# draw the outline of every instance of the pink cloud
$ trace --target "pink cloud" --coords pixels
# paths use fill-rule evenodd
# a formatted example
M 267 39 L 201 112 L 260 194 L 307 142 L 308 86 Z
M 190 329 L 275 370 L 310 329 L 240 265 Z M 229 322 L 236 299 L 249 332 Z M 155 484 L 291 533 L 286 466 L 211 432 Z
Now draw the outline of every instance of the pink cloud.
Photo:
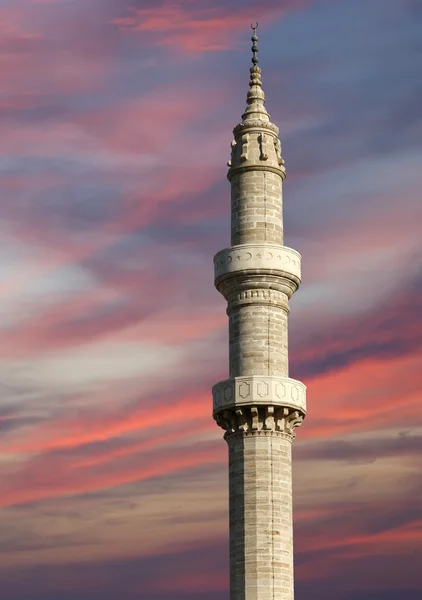
M 198 17 L 193 16 L 190 12 L 180 6 L 164 6 L 159 8 L 147 9 L 139 9 L 131 16 L 117 18 L 111 22 L 121 29 L 159 34 L 160 43 L 189 51 L 199 51 L 222 50 L 232 47 L 233 27 L 239 25 L 239 17 L 237 13 L 230 18 L 222 17 L 220 9 L 208 9 Z
M 110 67 L 114 64 L 113 53 L 114 49 L 112 37 L 103 35 L 103 30 L 88 18 L 81 18 L 80 12 L 72 9 L 70 3 L 62 3 L 63 13 L 55 12 L 55 30 L 60 30 L 60 41 L 52 34 L 52 30 L 46 27 L 43 15 L 53 10 L 52 2 L 35 2 L 16 3 L 16 7 L 0 8 L 0 74 L 9 98 L 17 100 L 16 107 L 22 102 L 31 102 L 32 107 L 41 106 L 46 99 L 88 90 L 102 84 L 110 73 Z M 60 3 L 56 3 L 59 9 Z
M 226 50 L 236 45 L 236 35 L 239 30 L 248 31 L 251 20 L 251 10 L 238 7 L 234 10 L 228 10 L 224 7 L 202 8 L 193 8 L 193 4 L 166 4 L 162 7 L 138 9 L 127 15 L 115 19 L 111 22 L 121 30 L 150 33 L 156 44 L 164 45 L 176 49 L 193 52 Z M 302 0 L 289 0 L 279 7 L 260 5 L 260 23 L 265 24 L 280 15 L 288 9 L 301 7 L 306 3 Z
M 119 464 L 117 468 L 97 471 L 85 468 L 73 468 L 65 458 L 54 458 L 48 455 L 43 455 L 27 463 L 23 469 L 3 478 L 3 483 L 0 496 L 0 505 L 4 507 L 69 495 L 82 494 L 137 481 L 141 481 L 205 465 L 217 464 L 221 462 L 226 454 L 224 445 L 220 444 L 218 448 L 214 448 L 214 444 L 207 443 L 196 446 L 194 452 L 190 446 L 168 452 L 149 455 L 145 459 L 135 466 L 128 464 Z
M 422 421 L 422 412 L 419 401 L 419 389 L 422 384 L 422 375 L 419 367 L 421 358 L 420 354 L 387 360 L 375 359 L 365 359 L 343 368 L 307 380 L 308 410 L 309 418 L 298 433 L 306 439 L 315 438 L 334 437 L 348 433 L 379 430 L 390 426 L 394 419 L 394 415 L 399 414 L 403 423 L 412 416 L 414 424 Z M 324 415 L 319 419 L 317 415 Z
M 109 462 L 135 453 L 148 451 L 154 448 L 172 445 L 175 442 L 188 439 L 192 434 L 192 427 L 182 427 L 174 432 L 170 430 L 162 435 L 155 435 L 148 439 L 139 441 L 126 443 L 122 447 L 115 449 L 101 450 L 90 452 L 89 457 L 75 460 L 71 466 L 78 468 L 85 467 L 91 467 L 105 462 Z M 205 418 L 203 423 L 199 418 L 195 425 L 195 435 L 204 435 L 215 430 L 215 425 L 212 420 Z M 181 425 L 176 420 L 174 425 Z
M 13 202 L 9 210 L 11 232 L 24 243 L 45 246 L 50 256 L 39 265 L 30 264 L 29 268 L 0 283 L 0 293 L 10 294 L 29 282 L 61 266 L 82 260 L 114 243 L 119 235 L 125 235 L 147 224 L 159 214 L 162 206 L 206 189 L 220 176 L 214 164 L 208 164 L 207 145 L 200 146 L 201 153 L 197 153 L 198 141 L 193 132 L 185 131 L 185 122 L 195 123 L 200 120 L 204 107 L 217 102 L 216 106 L 223 103 L 229 92 L 220 90 L 217 95 L 205 90 L 189 94 L 187 81 L 147 92 L 138 98 L 109 109 L 87 110 L 77 115 L 64 117 L 60 123 L 53 122 L 47 130 L 42 122 L 21 127 L 10 124 L 5 132 L 6 145 L 0 147 L 2 154 L 26 154 L 29 147 L 32 156 L 45 158 L 80 154 L 82 148 L 93 156 L 98 152 L 112 161 L 119 157 L 119 165 L 111 168 L 117 178 L 125 179 L 124 159 L 139 159 L 143 185 L 139 191 L 123 194 L 121 200 L 116 199 L 116 205 L 120 203 L 122 208 L 120 217 L 97 228 L 95 238 L 84 242 L 72 239 L 72 233 L 45 227 L 48 215 L 37 213 L 36 205 L 31 206 L 31 218 L 22 218 Z M 67 185 L 66 177 L 58 181 L 56 177 L 46 176 L 38 181 L 32 176 L 26 184 L 6 179 L 5 184 L 12 194 L 15 185 L 24 193 L 47 190 L 50 185 Z M 188 212 L 181 210 L 179 217 L 189 221 L 205 218 L 199 208 Z M 197 164 L 187 178 L 182 164 L 192 163 L 192 156 L 203 157 L 202 164 Z M 154 162 L 150 167 L 142 167 L 143 155 Z M 210 206 L 208 212 L 215 210 Z
M 90 410 L 76 416 L 68 416 L 50 420 L 37 426 L 26 432 L 23 439 L 20 432 L 10 436 L 0 444 L 0 451 L 14 454 L 43 453 L 55 450 L 68 450 L 96 442 L 103 442 L 128 433 L 147 431 L 159 426 L 162 422 L 162 415 L 164 411 L 173 425 L 185 423 L 187 413 L 190 419 L 195 418 L 204 421 L 210 419 L 211 403 L 209 390 L 189 390 L 189 394 L 180 398 L 158 406 L 151 405 L 144 399 L 141 405 L 122 414 L 122 409 L 118 408 L 112 411 L 92 414 Z M 121 396 L 123 390 L 121 382 L 114 386 L 107 396 L 100 394 L 105 405 L 112 406 L 114 401 Z

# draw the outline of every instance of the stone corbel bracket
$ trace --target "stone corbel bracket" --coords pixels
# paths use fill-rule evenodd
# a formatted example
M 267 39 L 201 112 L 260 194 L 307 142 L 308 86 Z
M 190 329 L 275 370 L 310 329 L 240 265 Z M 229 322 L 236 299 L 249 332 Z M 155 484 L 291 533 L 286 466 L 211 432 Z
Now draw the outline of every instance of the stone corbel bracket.
M 306 414 L 306 386 L 301 382 L 291 378 L 272 376 L 257 376 L 242 376 L 222 381 L 213 386 L 212 390 L 213 398 L 213 413 L 214 417 L 219 413 L 247 405 L 261 406 L 279 406 L 297 410 L 302 414 Z
M 272 406 L 264 405 L 266 406 L 245 406 L 239 407 L 234 410 L 227 410 L 217 413 L 214 417 L 217 423 L 225 432 L 224 438 L 229 444 L 236 439 L 251 435 L 271 435 L 276 433 L 285 437 L 290 441 L 294 440 L 295 434 L 294 429 L 302 424 L 306 413 L 286 407 Z

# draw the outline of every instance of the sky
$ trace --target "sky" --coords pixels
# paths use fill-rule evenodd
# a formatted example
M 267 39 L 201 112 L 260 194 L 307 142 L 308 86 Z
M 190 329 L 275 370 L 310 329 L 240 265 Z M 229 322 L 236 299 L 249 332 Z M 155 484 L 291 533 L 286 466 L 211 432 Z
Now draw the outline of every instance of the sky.
M 249 78 L 251 22 L 259 21 L 260 62 L 268 112 L 279 127 L 287 173 L 284 189 L 285 243 L 302 254 L 303 284 L 289 304 L 290 375 L 307 384 L 308 413 L 294 443 L 295 600 L 415 600 L 421 598 L 422 508 L 422 243 L 421 239 L 422 87 L 422 3 L 418 0 L 83 0 L 0 0 L 0 546 L 0 590 L 4 600 L 223 600 L 228 598 L 228 526 L 227 447 L 212 417 L 211 385 L 228 377 L 228 338 L 225 302 L 213 287 L 213 254 L 229 245 L 230 190 L 226 175 L 233 129 L 244 111 Z

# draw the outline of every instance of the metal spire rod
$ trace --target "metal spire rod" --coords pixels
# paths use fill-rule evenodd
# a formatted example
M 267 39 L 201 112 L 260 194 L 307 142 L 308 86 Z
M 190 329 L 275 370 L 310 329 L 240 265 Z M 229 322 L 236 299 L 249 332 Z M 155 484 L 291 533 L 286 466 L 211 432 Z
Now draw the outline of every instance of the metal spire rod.
M 253 43 L 252 48 L 253 55 L 252 60 L 253 65 L 256 66 L 259 62 L 257 54 L 258 52 L 258 48 L 257 41 L 258 43 L 258 38 L 256 34 L 256 30 L 258 27 L 258 22 L 256 22 L 255 25 L 251 24 L 251 27 L 253 31 L 253 35 L 251 39 Z

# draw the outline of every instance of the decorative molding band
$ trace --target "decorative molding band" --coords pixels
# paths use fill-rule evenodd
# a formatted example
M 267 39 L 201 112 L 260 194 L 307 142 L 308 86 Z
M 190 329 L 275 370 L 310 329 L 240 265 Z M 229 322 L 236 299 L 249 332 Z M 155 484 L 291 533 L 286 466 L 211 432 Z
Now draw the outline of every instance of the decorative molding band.
M 242 406 L 276 406 L 287 407 L 294 410 L 298 410 L 302 413 L 306 413 L 306 386 L 301 382 L 287 377 L 267 376 L 252 376 L 243 376 L 221 381 L 212 387 L 213 402 L 213 414 L 215 415 L 230 409 L 235 409 Z
M 240 174 L 247 171 L 268 171 L 272 172 L 281 177 L 283 181 L 286 177 L 286 169 L 282 164 L 278 167 L 270 165 L 265 165 L 253 162 L 252 164 L 236 166 L 230 168 L 227 174 L 227 179 L 230 181 L 236 174 Z
M 243 121 L 234 127 L 233 132 L 234 136 L 245 133 L 245 130 L 254 129 L 265 129 L 270 131 L 276 135 L 274 136 L 279 136 L 279 128 L 272 123 L 268 121 L 264 121 L 256 119 L 256 120 L 247 121 Z
M 229 409 L 214 415 L 217 424 L 226 432 L 224 437 L 228 443 L 237 439 L 241 436 L 250 435 L 267 435 L 276 434 L 285 436 L 291 440 L 295 437 L 294 429 L 302 424 L 305 415 L 301 412 L 288 407 L 274 406 L 243 406 L 231 410 Z
M 280 437 L 287 440 L 291 443 L 296 436 L 295 432 L 277 431 L 262 430 L 258 431 L 238 432 L 240 431 L 230 432 L 226 431 L 223 436 L 225 440 L 229 445 L 233 443 L 246 437 L 253 436 L 260 437 L 273 436 Z
M 278 272 L 289 278 L 289 274 L 296 281 L 300 284 L 301 276 L 301 255 L 296 251 L 285 246 L 260 243 L 262 244 L 245 244 L 224 249 L 217 253 L 214 258 L 214 269 L 215 281 L 230 274 L 236 274 L 241 271 L 257 271 L 261 274 L 265 275 L 270 271 L 271 273 Z
M 252 288 L 239 291 L 237 290 L 231 293 L 228 297 L 228 301 L 227 314 L 230 314 L 231 311 L 242 306 L 254 304 L 255 305 L 269 305 L 284 310 L 288 315 L 290 311 L 288 303 L 288 297 L 285 293 L 272 289 Z

